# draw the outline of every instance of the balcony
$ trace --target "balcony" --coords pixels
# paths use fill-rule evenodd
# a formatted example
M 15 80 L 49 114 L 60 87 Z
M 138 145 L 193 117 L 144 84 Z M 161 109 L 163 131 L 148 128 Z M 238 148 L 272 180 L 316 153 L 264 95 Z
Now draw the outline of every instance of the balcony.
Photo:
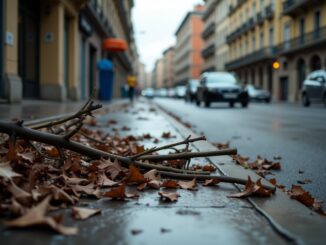
M 234 60 L 230 62 L 225 65 L 226 70 L 232 70 L 240 68 L 248 65 L 267 60 L 270 60 L 274 58 L 276 53 L 276 49 L 274 47 L 270 47 L 268 48 L 264 48 L 244 56 L 238 59 Z
M 249 18 L 249 20 L 247 22 L 247 26 L 249 30 L 253 29 L 255 26 L 255 19 L 253 17 Z
M 306 33 L 306 34 L 284 42 L 277 46 L 277 50 L 280 55 L 290 55 L 296 52 L 311 48 L 312 46 L 314 47 L 318 47 L 326 44 L 326 27 L 324 27 L 308 33 Z
M 257 20 L 257 24 L 261 25 L 262 23 L 263 25 L 264 19 L 264 14 L 262 12 L 258 12 L 260 13 L 257 13 L 256 20 Z
M 226 41 L 228 43 L 230 43 L 240 36 L 241 32 L 241 27 L 237 28 L 235 31 L 231 32 L 228 36 L 227 34 Z
M 310 0 L 285 0 L 283 3 L 283 15 L 288 15 L 293 16 L 301 12 L 302 14 L 305 10 L 304 8 L 309 5 L 314 4 L 316 3 L 316 1 L 313 1 L 314 3 Z M 322 1 L 317 1 L 317 2 L 321 2 Z
M 235 11 L 235 7 L 233 5 L 229 5 L 229 10 L 228 15 L 230 15 Z
M 207 28 L 203 31 L 202 36 L 203 39 L 205 40 L 209 38 L 213 33 L 214 35 L 215 29 L 215 23 L 211 23 L 211 24 L 207 26 Z
M 215 46 L 216 45 L 212 44 L 206 48 L 202 51 L 202 57 L 205 59 L 215 54 Z
M 265 15 L 267 19 L 272 19 L 274 16 L 274 9 L 275 11 L 274 6 L 273 4 L 269 4 L 265 9 Z

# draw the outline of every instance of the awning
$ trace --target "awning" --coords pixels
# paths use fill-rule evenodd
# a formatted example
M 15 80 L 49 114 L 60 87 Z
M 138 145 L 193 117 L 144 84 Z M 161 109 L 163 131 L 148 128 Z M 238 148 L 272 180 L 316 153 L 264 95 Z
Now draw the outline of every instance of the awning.
M 127 50 L 128 48 L 128 46 L 125 40 L 116 38 L 108 38 L 103 41 L 103 48 L 110 52 L 122 52 Z

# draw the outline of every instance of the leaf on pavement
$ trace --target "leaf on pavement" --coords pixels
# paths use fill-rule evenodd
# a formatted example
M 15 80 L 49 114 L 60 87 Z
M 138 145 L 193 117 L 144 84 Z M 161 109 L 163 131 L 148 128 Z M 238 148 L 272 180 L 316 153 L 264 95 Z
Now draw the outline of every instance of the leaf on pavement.
M 179 187 L 178 182 L 174 180 L 166 180 L 160 185 L 163 187 L 168 188 L 175 189 Z
M 19 187 L 11 180 L 7 187 L 7 189 L 13 196 L 16 200 L 23 204 L 28 205 L 32 199 L 32 195 Z
M 214 167 L 214 166 L 210 164 L 208 165 L 203 166 L 202 170 L 205 171 L 211 172 L 215 172 L 216 171 L 216 167 Z
M 101 195 L 99 188 L 95 188 L 94 184 L 91 183 L 91 184 L 85 186 L 79 185 L 74 185 L 70 186 L 75 192 L 83 194 L 91 197 L 100 198 L 100 193 Z
M 229 195 L 228 197 L 236 198 L 240 198 L 244 197 L 253 196 L 266 197 L 271 196 L 273 192 L 272 190 L 268 190 L 263 187 L 261 183 L 261 179 L 259 179 L 255 182 L 252 181 L 249 175 L 248 178 L 247 182 L 245 186 L 245 189 L 241 192 Z
M 170 132 L 163 132 L 161 137 L 167 139 L 171 138 L 172 137 Z
M 153 169 L 149 171 L 144 174 L 144 177 L 148 179 L 149 180 L 159 180 L 161 179 L 160 175 L 156 169 Z
M 88 219 L 90 217 L 101 213 L 101 209 L 95 209 L 85 208 L 77 207 L 73 207 L 72 210 L 72 215 L 75 219 L 82 220 Z
M 197 189 L 195 188 L 197 185 L 195 177 L 193 180 L 189 181 L 178 181 L 178 186 L 179 184 L 180 188 L 188 190 L 193 190 Z
M 180 196 L 178 193 L 174 192 L 164 192 L 162 191 L 158 193 L 163 201 L 174 202 L 178 200 L 178 196 L 179 198 Z
M 22 175 L 13 171 L 11 166 L 10 166 L 9 162 L 3 162 L 5 163 L 0 163 L 0 177 L 5 177 L 3 178 L 11 179 L 15 177 L 21 177 Z
M 126 198 L 132 198 L 140 196 L 136 193 L 127 193 L 124 185 L 121 185 L 121 186 L 114 188 L 111 190 L 102 194 L 102 196 L 107 197 L 114 199 L 120 199 L 124 200 Z
M 7 153 L 7 157 L 9 161 L 13 161 L 17 159 L 17 151 L 16 146 L 14 142 L 11 141 L 13 140 L 9 140 L 9 148 Z
M 110 187 L 117 186 L 118 183 L 106 177 L 105 173 L 100 173 L 98 176 L 98 180 L 97 182 L 98 186 L 103 187 Z
M 60 155 L 60 154 L 57 148 L 53 146 L 44 146 L 43 148 L 46 154 L 47 155 L 51 157 L 59 157 Z
M 300 186 L 296 185 L 292 185 L 292 187 L 290 191 L 287 193 L 291 196 L 290 197 L 297 200 L 306 206 L 310 207 L 314 204 L 315 200 L 310 194 L 310 193 L 306 191 Z
M 133 183 L 140 184 L 148 182 L 148 181 L 144 176 L 144 175 L 140 173 L 139 169 L 133 165 L 130 165 L 129 168 L 129 174 L 125 180 L 123 181 L 126 183 Z
M 52 196 L 48 196 L 41 202 L 36 206 L 30 209 L 22 216 L 16 219 L 9 221 L 3 223 L 8 227 L 15 228 L 20 228 L 40 226 L 46 226 L 59 233 L 67 235 L 72 235 L 77 234 L 77 228 L 71 227 L 66 227 L 61 224 L 63 218 L 59 217 L 55 217 L 45 216 L 49 206 L 49 202 Z
M 217 179 L 208 179 L 206 180 L 205 181 L 203 185 L 206 186 L 214 186 L 218 184 L 219 183 L 221 182 Z

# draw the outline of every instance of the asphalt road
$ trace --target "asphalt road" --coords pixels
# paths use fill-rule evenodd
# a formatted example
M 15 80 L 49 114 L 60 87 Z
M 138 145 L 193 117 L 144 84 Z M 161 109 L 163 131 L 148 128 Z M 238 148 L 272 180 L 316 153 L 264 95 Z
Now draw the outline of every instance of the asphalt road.
M 278 182 L 289 188 L 293 184 L 297 184 L 297 181 L 307 179 L 313 182 L 304 185 L 305 189 L 312 193 L 314 197 L 325 202 L 324 207 L 326 202 L 326 108 L 320 105 L 313 106 L 309 108 L 304 108 L 296 104 L 267 104 L 251 103 L 248 109 L 243 109 L 238 105 L 234 108 L 229 108 L 228 104 L 218 103 L 214 103 L 210 108 L 198 107 L 194 104 L 185 103 L 183 100 L 167 99 L 164 98 L 160 99 L 156 98 L 153 100 L 170 112 L 182 118 L 182 121 L 190 123 L 194 126 L 194 130 L 198 133 L 203 132 L 210 142 L 224 142 L 229 141 L 231 146 L 238 148 L 238 152 L 242 155 L 248 156 L 253 160 L 258 155 L 272 160 L 274 156 L 281 156 L 281 171 L 275 172 L 275 176 L 269 175 L 268 178 L 275 177 Z M 304 172 L 300 175 L 299 170 Z

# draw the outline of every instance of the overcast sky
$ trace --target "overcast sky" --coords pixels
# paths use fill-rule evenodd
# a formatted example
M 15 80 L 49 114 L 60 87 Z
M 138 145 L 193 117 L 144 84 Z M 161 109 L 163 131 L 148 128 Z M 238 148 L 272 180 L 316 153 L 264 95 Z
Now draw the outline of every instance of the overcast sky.
M 145 63 L 147 71 L 151 71 L 154 65 L 155 60 L 160 57 L 163 51 L 170 46 L 174 44 L 175 40 L 174 34 L 176 30 L 188 11 L 191 11 L 196 4 L 204 2 L 201 0 L 135 0 L 135 6 L 133 10 L 133 16 L 135 36 L 141 61 Z

